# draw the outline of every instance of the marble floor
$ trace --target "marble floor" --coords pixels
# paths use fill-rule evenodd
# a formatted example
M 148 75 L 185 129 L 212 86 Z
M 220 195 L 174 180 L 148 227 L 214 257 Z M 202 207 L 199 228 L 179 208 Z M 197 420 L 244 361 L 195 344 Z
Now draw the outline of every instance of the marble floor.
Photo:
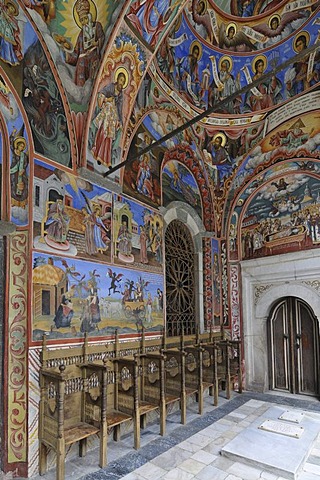
M 262 394 L 247 392 L 240 394 L 233 393 L 231 400 L 226 400 L 222 391 L 217 408 L 213 406 L 211 397 L 205 397 L 205 413 L 199 417 L 196 402 L 188 406 L 187 425 L 181 426 L 179 412 L 171 413 L 167 419 L 167 431 L 164 437 L 159 436 L 159 427 L 157 423 L 151 424 L 141 431 L 141 447 L 138 451 L 132 450 L 133 435 L 129 434 L 123 437 L 120 442 L 108 441 L 108 466 L 103 469 L 97 469 L 98 451 L 92 451 L 84 458 L 76 458 L 66 463 L 66 478 L 76 480 L 158 480 L 259 480 L 284 480 L 283 478 L 251 465 L 247 465 L 221 456 L 221 448 L 272 406 L 281 406 L 286 409 L 293 408 L 320 413 L 320 400 L 311 397 L 292 395 L 288 396 L 273 392 Z M 297 480 L 320 480 L 320 435 L 318 437 Z M 32 478 L 47 480 L 55 480 L 55 473 L 52 469 L 45 476 Z

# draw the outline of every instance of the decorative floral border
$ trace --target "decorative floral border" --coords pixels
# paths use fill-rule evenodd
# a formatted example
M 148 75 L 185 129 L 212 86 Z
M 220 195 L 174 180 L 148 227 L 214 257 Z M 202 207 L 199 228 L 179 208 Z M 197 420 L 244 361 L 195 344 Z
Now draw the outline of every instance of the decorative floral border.
M 9 262 L 10 280 L 8 291 L 9 304 L 10 306 L 8 316 L 8 342 L 7 346 L 8 356 L 7 368 L 8 373 L 7 377 L 8 387 L 7 397 L 8 407 L 7 427 L 8 449 L 8 463 L 23 462 L 27 462 L 27 349 L 27 296 L 28 275 L 27 262 L 28 242 L 27 233 L 20 232 L 10 238 L 10 255 Z

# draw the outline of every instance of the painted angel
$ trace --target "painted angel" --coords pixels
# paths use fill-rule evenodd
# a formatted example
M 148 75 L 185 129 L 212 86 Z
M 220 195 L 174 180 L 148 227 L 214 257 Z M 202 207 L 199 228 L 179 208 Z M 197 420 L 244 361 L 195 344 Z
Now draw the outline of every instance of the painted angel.
M 257 49 L 256 45 L 252 43 L 249 37 L 245 33 L 240 30 L 238 32 L 236 24 L 232 23 L 227 26 L 222 22 L 219 29 L 219 47 L 225 50 L 237 52 L 249 52 Z
M 264 48 L 279 42 L 285 38 L 287 38 L 290 34 L 296 30 L 305 22 L 309 15 L 309 11 L 305 10 L 306 11 L 294 11 L 285 13 L 281 16 L 277 14 L 270 17 L 268 23 L 261 23 L 254 26 L 253 29 L 264 36 L 264 38 L 259 44 L 259 48 Z

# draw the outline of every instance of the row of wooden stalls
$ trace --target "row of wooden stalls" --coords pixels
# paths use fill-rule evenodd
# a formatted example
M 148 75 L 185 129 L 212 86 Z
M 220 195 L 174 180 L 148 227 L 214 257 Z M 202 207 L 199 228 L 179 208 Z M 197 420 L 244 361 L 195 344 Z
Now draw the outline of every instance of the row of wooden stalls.
M 143 331 L 140 338 L 128 341 L 121 340 L 116 332 L 113 340 L 105 344 L 91 344 L 86 337 L 82 345 L 65 348 L 49 348 L 44 337 L 41 356 L 39 422 L 39 468 L 41 476 L 47 471 L 47 450 L 52 449 L 56 455 L 56 480 L 62 480 L 65 476 L 65 460 L 66 448 L 79 441 L 79 456 L 85 456 L 87 437 L 98 434 L 100 447 L 99 464 L 101 468 L 107 465 L 107 445 L 108 435 L 112 433 L 115 441 L 119 441 L 121 430 L 126 422 L 132 422 L 134 435 L 133 448 L 140 449 L 140 432 L 150 417 L 158 413 L 160 435 L 165 435 L 167 413 L 170 405 L 177 404 L 181 414 L 181 425 L 186 423 L 188 397 L 193 396 L 198 406 L 198 413 L 202 415 L 204 394 L 211 395 L 213 405 L 218 405 L 219 389 L 226 389 L 226 397 L 230 398 L 231 390 L 235 387 L 242 393 L 241 356 L 240 340 L 227 340 L 220 334 L 213 333 L 167 338 L 163 335 L 156 338 L 147 337 Z

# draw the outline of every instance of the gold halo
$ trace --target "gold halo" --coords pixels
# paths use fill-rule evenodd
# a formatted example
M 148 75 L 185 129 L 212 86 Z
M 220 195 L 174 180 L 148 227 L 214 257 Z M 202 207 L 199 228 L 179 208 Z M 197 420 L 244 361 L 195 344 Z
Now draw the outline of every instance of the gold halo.
M 13 145 L 15 150 L 18 144 L 19 143 L 23 143 L 24 145 L 24 149 L 25 149 L 27 145 L 26 140 L 25 138 L 21 136 L 17 136 L 14 140 Z
M 223 55 L 219 60 L 219 65 L 218 63 L 219 71 L 221 71 L 222 67 L 222 63 L 227 60 L 230 66 L 228 70 L 228 74 L 229 73 L 232 71 L 233 65 L 233 61 L 231 57 L 227 55 Z
M 217 137 L 221 137 L 222 139 L 222 144 L 221 142 L 222 147 L 224 147 L 226 143 L 227 139 L 226 140 L 226 135 L 224 133 L 220 132 L 215 135 L 214 136 L 212 140 L 214 142 Z
M 300 37 L 304 37 L 306 41 L 306 46 L 307 48 L 310 41 L 310 36 L 309 32 L 305 31 L 302 31 L 298 34 L 297 34 L 293 41 L 293 50 L 297 53 L 299 53 L 296 48 L 296 43 L 298 38 Z
M 271 24 L 274 19 L 276 18 L 278 21 L 278 25 L 280 24 L 281 20 L 281 18 L 279 14 L 276 14 L 272 15 L 269 19 L 268 24 L 269 28 L 271 28 Z
M 10 5 L 14 7 L 15 11 L 11 14 L 14 16 L 18 16 L 19 14 L 19 8 L 17 4 L 12 0 L 6 0 L 5 3 L 6 6 Z
M 120 67 L 115 71 L 115 75 L 114 76 L 116 82 L 120 73 L 123 73 L 125 77 L 125 83 L 123 87 L 124 90 L 128 85 L 129 81 L 129 76 L 128 72 L 125 67 Z
M 88 0 L 88 1 L 90 5 L 90 9 L 88 13 L 90 13 L 92 16 L 92 21 L 95 22 L 97 17 L 97 8 L 95 4 L 92 0 Z M 77 2 L 74 3 L 73 11 L 73 15 L 75 22 L 80 29 L 82 29 L 82 25 L 80 21 L 79 16 L 77 12 L 75 7 L 76 7 Z
M 267 67 L 268 63 L 267 59 L 265 55 L 261 54 L 253 58 L 251 65 L 252 66 L 252 70 L 255 74 L 256 72 L 255 65 L 258 60 L 262 60 L 264 64 L 264 68 L 263 71 L 264 73 Z
M 202 1 L 202 4 L 203 2 L 205 8 L 204 9 L 204 13 L 201 15 L 204 15 L 207 11 L 208 7 L 207 0 L 202 0 L 198 0 L 198 3 L 200 3 L 200 1 Z
M 202 56 L 202 46 L 200 42 L 196 40 L 195 40 L 191 43 L 189 51 L 190 55 L 193 50 L 195 46 L 198 46 L 199 50 L 199 54 L 198 59 L 199 62 Z
M 237 32 L 237 25 L 233 22 L 231 23 L 229 23 L 226 28 L 226 34 L 228 35 L 229 30 L 232 26 L 233 27 L 235 31 L 235 35 Z

